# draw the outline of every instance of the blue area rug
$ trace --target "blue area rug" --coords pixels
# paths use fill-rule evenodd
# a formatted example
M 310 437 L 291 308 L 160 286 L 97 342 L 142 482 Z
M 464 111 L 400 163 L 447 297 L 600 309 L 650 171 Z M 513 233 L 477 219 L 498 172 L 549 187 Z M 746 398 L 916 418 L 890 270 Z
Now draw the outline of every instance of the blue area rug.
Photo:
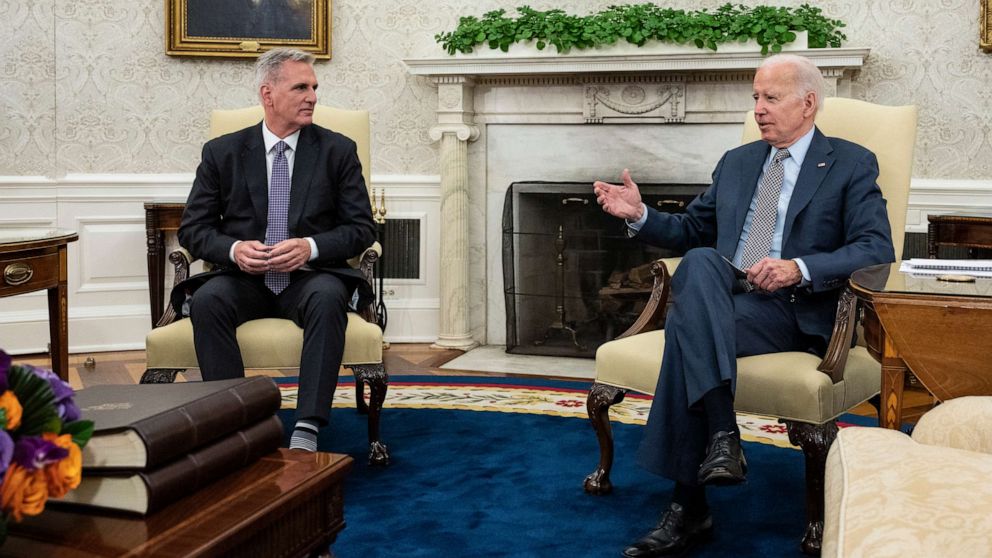
M 391 408 L 388 395 L 382 421 L 382 438 L 388 445 L 393 463 L 387 468 L 370 468 L 366 463 L 366 419 L 350 408 L 335 408 L 331 416 L 332 427 L 323 429 L 319 439 L 319 450 L 353 455 L 356 461 L 344 487 L 346 527 L 332 547 L 336 557 L 618 557 L 623 547 L 651 527 L 670 498 L 672 483 L 638 469 L 633 460 L 643 427 L 615 422 L 616 461 L 612 476 L 614 492 L 604 497 L 584 494 L 581 481 L 598 463 L 598 445 L 589 421 L 573 417 L 432 408 Z M 804 468 L 802 452 L 749 442 L 744 447 L 750 466 L 749 481 L 743 486 L 709 489 L 708 495 L 717 529 L 714 540 L 693 555 L 712 557 L 801 556 L 798 547 L 804 526 Z M 485 378 L 486 383 L 539 387 L 588 388 L 588 383 Z M 420 377 L 426 381 L 448 384 L 477 383 L 480 378 Z M 288 434 L 293 424 L 293 410 L 280 412 Z M 412 381 L 414 377 L 397 377 L 397 382 Z

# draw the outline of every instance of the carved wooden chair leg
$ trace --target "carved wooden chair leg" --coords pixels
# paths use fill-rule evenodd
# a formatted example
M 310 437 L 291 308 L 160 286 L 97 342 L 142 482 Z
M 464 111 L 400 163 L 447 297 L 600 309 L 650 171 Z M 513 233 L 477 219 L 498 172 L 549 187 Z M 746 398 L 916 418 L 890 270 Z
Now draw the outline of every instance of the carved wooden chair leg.
M 366 383 L 370 386 L 370 393 L 368 409 L 369 465 L 389 465 L 390 459 L 387 446 L 380 440 L 380 417 L 388 386 L 388 375 L 383 364 L 357 365 L 351 366 L 356 378 L 356 388 L 359 381 Z
M 787 427 L 790 442 L 800 447 L 805 455 L 806 495 L 806 512 L 807 524 L 800 548 L 805 554 L 819 556 L 823 533 L 824 507 L 824 478 L 827 453 L 838 432 L 836 421 L 832 421 L 819 425 L 783 420 Z
M 609 407 L 624 400 L 626 391 L 620 388 L 594 382 L 590 389 L 587 399 L 587 411 L 592 426 L 596 433 L 600 448 L 600 456 L 598 468 L 584 479 L 584 489 L 587 493 L 599 495 L 608 493 L 613 489 L 609 476 L 612 467 L 614 454 L 614 443 L 609 416 Z
M 140 384 L 169 383 L 174 383 L 177 373 L 185 372 L 185 369 L 157 368 L 149 368 L 144 372 L 139 381 Z
M 368 405 L 366 403 L 364 395 L 364 389 L 366 382 L 359 378 L 353 367 L 353 372 L 355 375 L 355 387 L 356 409 L 358 414 L 365 415 L 369 413 Z

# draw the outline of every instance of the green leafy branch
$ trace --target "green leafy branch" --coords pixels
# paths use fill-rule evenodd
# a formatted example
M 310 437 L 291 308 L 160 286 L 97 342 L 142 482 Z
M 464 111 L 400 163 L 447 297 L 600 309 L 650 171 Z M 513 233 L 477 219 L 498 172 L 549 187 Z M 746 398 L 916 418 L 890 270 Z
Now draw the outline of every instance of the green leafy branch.
M 847 37 L 839 30 L 846 26 L 842 21 L 826 18 L 820 9 L 804 4 L 796 8 L 761 6 L 748 8 L 742 5 L 725 4 L 713 12 L 704 9 L 690 12 L 646 4 L 611 6 L 602 11 L 584 16 L 570 15 L 559 9 L 541 11 L 525 6 L 517 7 L 518 18 L 508 17 L 503 9 L 487 12 L 481 19 L 474 16 L 461 17 L 456 30 L 435 35 L 435 39 L 451 56 L 458 52 L 469 53 L 477 46 L 483 45 L 506 52 L 512 43 L 533 41 L 539 51 L 553 44 L 558 52 L 614 44 L 621 40 L 640 46 L 652 40 L 677 44 L 689 44 L 716 51 L 720 44 L 755 40 L 762 48 L 762 54 L 781 52 L 783 45 L 795 41 L 798 31 L 807 31 L 809 48 L 839 47 Z

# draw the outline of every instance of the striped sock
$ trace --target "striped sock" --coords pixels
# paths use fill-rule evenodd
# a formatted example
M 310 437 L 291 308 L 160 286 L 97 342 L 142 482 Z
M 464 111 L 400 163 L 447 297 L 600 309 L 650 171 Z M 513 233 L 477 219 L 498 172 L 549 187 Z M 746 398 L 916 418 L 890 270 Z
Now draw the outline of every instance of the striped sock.
M 298 449 L 310 452 L 316 452 L 317 448 L 317 435 L 319 430 L 318 423 L 312 420 L 298 420 L 295 426 L 289 445 L 289 449 Z

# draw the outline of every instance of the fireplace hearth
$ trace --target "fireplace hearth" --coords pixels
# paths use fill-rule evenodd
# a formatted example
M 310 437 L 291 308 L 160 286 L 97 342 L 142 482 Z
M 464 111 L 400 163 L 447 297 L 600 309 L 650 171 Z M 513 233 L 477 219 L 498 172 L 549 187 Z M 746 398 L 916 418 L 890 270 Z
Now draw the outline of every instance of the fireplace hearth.
M 647 265 L 654 259 L 676 255 L 670 251 L 652 247 L 626 237 L 622 221 L 605 214 L 595 201 L 590 182 L 514 182 L 506 192 L 503 216 L 502 240 L 507 352 L 518 354 L 593 357 L 598 346 L 626 330 L 635 320 L 647 301 L 652 281 Z M 679 212 L 705 188 L 706 184 L 641 184 L 640 188 L 645 203 L 662 211 Z

